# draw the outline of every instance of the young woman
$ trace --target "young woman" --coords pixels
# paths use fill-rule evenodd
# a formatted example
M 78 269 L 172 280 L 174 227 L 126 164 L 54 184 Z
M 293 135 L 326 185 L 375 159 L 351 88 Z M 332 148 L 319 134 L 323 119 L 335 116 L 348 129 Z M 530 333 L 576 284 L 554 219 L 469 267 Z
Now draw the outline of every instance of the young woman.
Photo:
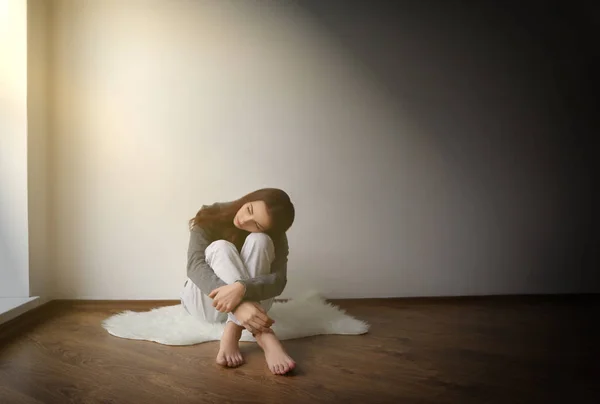
M 269 369 L 275 374 L 284 374 L 295 368 L 295 363 L 287 354 L 270 327 L 274 322 L 267 314 L 275 297 L 281 294 L 287 282 L 288 243 L 286 233 L 294 221 L 295 209 L 288 195 L 282 189 L 266 188 L 251 193 L 235 201 L 203 206 L 190 223 L 191 234 L 188 253 L 187 278 L 181 297 L 183 306 L 191 315 L 211 323 L 226 323 L 216 360 L 218 364 L 229 367 L 236 367 L 244 363 L 239 348 L 239 341 L 243 328 L 249 329 L 264 352 Z

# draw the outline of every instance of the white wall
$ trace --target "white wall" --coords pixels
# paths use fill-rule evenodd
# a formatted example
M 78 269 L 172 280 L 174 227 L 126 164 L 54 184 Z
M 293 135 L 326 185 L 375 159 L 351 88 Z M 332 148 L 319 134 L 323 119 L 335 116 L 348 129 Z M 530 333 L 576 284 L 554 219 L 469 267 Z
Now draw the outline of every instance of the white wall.
M 529 106 L 523 89 L 508 81 L 502 105 L 515 106 L 494 116 L 493 108 L 487 109 L 487 122 L 462 115 L 461 127 L 437 110 L 429 117 L 447 128 L 449 138 L 437 138 L 407 112 L 421 94 L 417 89 L 412 100 L 399 98 L 307 11 L 280 2 L 56 0 L 52 14 L 52 92 L 51 184 L 53 289 L 55 297 L 82 298 L 176 298 L 184 281 L 188 238 L 187 221 L 202 204 L 230 200 L 262 186 L 286 188 L 297 207 L 297 221 L 290 232 L 289 283 L 285 298 L 312 287 L 329 297 L 364 297 L 557 292 L 572 291 L 576 286 L 547 275 L 548 257 L 530 252 L 555 245 L 559 224 L 555 221 L 563 202 L 544 170 L 530 161 L 524 149 L 511 155 L 506 147 L 495 161 L 488 150 L 498 144 L 481 142 L 495 124 L 508 133 L 522 133 L 538 123 L 510 113 Z M 423 55 L 444 46 L 444 33 L 410 32 L 417 26 L 406 24 L 402 37 L 410 47 L 390 68 L 401 74 L 419 74 L 433 92 L 461 104 L 461 93 L 443 93 L 445 80 L 436 80 L 444 65 L 432 65 Z M 472 138 L 462 136 L 461 150 L 452 152 L 452 139 L 465 129 Z
M 28 263 L 27 160 L 27 8 L 25 0 L 0 0 L 0 297 L 29 297 L 28 270 Z

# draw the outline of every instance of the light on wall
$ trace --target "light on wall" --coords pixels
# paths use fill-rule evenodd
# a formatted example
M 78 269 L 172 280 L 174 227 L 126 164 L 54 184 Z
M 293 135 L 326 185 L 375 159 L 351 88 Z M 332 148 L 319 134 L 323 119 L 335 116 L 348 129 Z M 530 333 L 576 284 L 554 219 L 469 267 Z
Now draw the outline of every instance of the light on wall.
M 0 29 L 1 29 L 7 25 L 4 22 L 8 15 L 9 1 L 12 1 L 10 0 L 0 0 Z
M 8 1 L 10 0 L 0 0 L 0 35 L 4 35 L 5 31 L 6 31 L 8 16 Z

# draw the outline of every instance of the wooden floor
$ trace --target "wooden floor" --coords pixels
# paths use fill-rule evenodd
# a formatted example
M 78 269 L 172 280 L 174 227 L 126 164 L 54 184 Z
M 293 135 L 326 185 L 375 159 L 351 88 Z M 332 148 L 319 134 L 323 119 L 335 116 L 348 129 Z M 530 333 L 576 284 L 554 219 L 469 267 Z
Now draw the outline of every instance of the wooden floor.
M 108 335 L 100 324 L 106 317 L 123 309 L 145 310 L 152 306 L 147 303 L 91 303 L 53 302 L 0 328 L 0 403 L 145 403 L 338 403 L 600 403 L 599 331 L 600 299 L 594 296 L 574 297 L 335 301 L 352 315 L 370 322 L 372 326 L 370 333 L 363 336 L 322 336 L 286 341 L 285 345 L 299 364 L 293 376 L 274 376 L 269 373 L 260 350 L 254 343 L 243 343 L 241 348 L 248 363 L 236 370 L 223 369 L 213 362 L 218 348 L 215 342 L 186 347 L 170 347 L 148 342 L 124 340 Z

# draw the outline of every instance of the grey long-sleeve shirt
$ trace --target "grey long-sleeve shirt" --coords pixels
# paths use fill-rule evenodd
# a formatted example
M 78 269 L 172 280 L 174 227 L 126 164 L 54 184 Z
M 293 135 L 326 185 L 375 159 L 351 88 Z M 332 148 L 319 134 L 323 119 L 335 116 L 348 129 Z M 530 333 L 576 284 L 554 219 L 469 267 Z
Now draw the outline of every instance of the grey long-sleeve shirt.
M 250 279 L 238 280 L 244 285 L 246 289 L 244 300 L 251 301 L 260 301 L 275 297 L 281 294 L 287 283 L 287 265 L 289 250 L 287 237 L 285 233 L 273 240 L 275 251 L 275 258 L 271 266 L 271 273 Z M 206 295 L 216 288 L 227 285 L 224 281 L 217 276 L 205 259 L 205 250 L 215 240 L 211 239 L 205 230 L 198 226 L 195 226 L 190 232 L 190 239 L 188 251 L 187 274 L 188 278 Z

